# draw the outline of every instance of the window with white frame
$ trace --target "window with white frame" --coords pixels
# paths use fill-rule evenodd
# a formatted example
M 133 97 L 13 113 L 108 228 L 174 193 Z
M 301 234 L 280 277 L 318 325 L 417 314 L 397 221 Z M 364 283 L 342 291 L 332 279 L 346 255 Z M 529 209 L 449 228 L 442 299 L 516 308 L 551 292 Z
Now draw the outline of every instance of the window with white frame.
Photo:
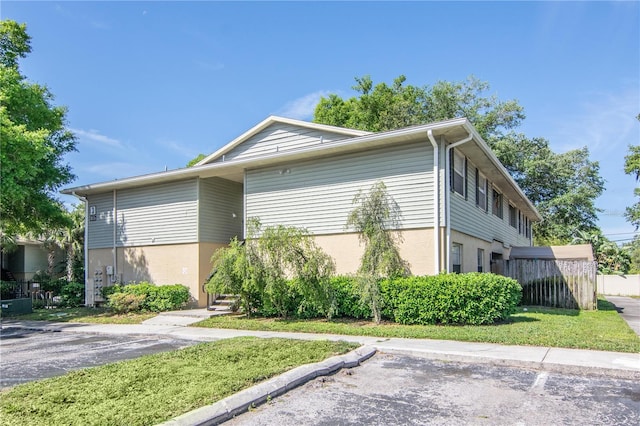
M 485 176 L 476 169 L 476 205 L 487 212 L 488 202 L 488 182 Z
M 503 218 L 503 201 L 502 194 L 498 192 L 494 189 L 492 192 L 492 210 L 493 214 L 501 219 Z
M 457 273 L 461 273 L 462 257 L 462 245 L 457 243 L 453 243 L 452 246 L 452 251 L 451 255 L 452 259 L 452 272 Z
M 452 155 L 451 164 L 451 189 L 461 195 L 465 197 L 466 171 L 466 157 L 454 149 L 451 154 Z
M 485 253 L 484 249 L 479 248 L 477 251 L 477 271 L 480 272 L 484 272 Z

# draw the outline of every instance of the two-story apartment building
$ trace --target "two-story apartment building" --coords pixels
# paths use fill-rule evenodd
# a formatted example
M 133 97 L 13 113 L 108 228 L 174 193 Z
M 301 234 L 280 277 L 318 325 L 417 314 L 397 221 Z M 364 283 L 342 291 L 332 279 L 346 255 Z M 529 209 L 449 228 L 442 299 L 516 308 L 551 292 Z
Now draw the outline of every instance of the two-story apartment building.
M 383 181 L 400 210 L 401 253 L 415 275 L 434 274 L 443 271 L 490 271 L 490 259 L 507 258 L 511 246 L 528 246 L 532 244 L 531 224 L 541 218 L 536 210 L 470 123 L 464 118 L 377 133 L 342 128 L 271 116 L 192 167 L 65 189 L 63 193 L 75 195 L 85 201 L 87 211 L 86 238 L 87 304 L 96 303 L 100 287 L 109 283 L 147 280 L 159 284 L 181 283 L 187 285 L 199 307 L 207 301 L 202 285 L 211 271 L 210 258 L 216 249 L 226 246 L 233 236 L 244 238 L 247 218 L 258 217 L 264 226 L 280 224 L 307 228 L 323 249 L 335 259 L 338 273 L 351 273 L 357 270 L 363 249 L 355 232 L 345 227 L 354 196 L 361 190 L 366 191 L 377 181 Z

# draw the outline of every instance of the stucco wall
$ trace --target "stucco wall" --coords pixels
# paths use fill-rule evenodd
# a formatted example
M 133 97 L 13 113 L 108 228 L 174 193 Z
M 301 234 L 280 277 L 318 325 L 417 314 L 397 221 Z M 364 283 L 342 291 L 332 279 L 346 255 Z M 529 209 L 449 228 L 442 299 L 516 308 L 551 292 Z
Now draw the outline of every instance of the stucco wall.
M 400 255 L 408 263 L 413 275 L 424 275 L 433 274 L 434 270 L 433 247 L 433 228 L 425 228 L 427 229 L 405 230 L 401 232 L 403 241 L 400 245 Z M 346 234 L 319 235 L 314 238 L 317 244 L 328 254 L 334 258 L 337 274 L 344 274 L 355 273 L 360 265 L 360 260 L 365 246 L 359 242 L 357 233 L 344 233 Z
M 194 300 L 193 305 L 206 306 L 206 296 L 202 290 L 202 284 L 211 268 L 207 265 L 214 248 L 224 246 L 220 244 L 194 244 L 183 244 L 117 248 L 117 268 L 118 280 L 124 283 L 144 281 L 148 281 L 158 285 L 177 284 L 182 284 L 188 287 Z M 113 265 L 112 249 L 94 249 L 89 251 L 89 278 L 94 279 L 95 270 L 102 270 L 103 284 L 110 284 L 104 268 L 108 265 Z
M 462 258 L 461 273 L 478 272 L 478 249 L 484 249 L 484 259 L 483 272 L 490 272 L 490 262 L 493 244 L 481 239 L 476 238 L 456 231 L 451 231 L 451 242 L 454 243 L 462 244 Z M 450 268 L 452 268 L 452 256 L 449 257 Z
M 600 294 L 626 296 L 640 296 L 640 275 L 628 275 L 624 276 L 610 275 L 597 275 L 597 292 Z

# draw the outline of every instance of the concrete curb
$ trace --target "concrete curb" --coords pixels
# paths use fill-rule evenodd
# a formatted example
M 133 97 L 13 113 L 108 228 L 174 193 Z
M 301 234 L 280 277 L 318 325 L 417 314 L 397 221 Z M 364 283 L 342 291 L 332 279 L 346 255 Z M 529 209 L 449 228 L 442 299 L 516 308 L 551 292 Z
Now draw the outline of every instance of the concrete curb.
M 640 380 L 640 371 L 624 367 L 616 368 L 608 366 L 584 365 L 574 361 L 570 363 L 564 362 L 560 359 L 546 358 L 543 361 L 527 359 L 507 358 L 496 358 L 480 355 L 470 355 L 397 348 L 383 347 L 377 347 L 378 352 L 383 353 L 414 356 L 425 359 L 463 363 L 487 364 L 496 366 L 520 368 L 537 371 L 544 371 L 565 374 L 571 374 L 595 377 L 602 377 L 624 379 Z
M 332 357 L 317 363 L 300 366 L 273 378 L 225 398 L 211 405 L 200 408 L 184 414 L 161 424 L 158 426 L 202 426 L 217 425 L 267 401 L 320 376 L 330 375 L 343 368 L 352 368 L 376 354 L 376 349 L 370 346 L 363 346 L 344 355 Z

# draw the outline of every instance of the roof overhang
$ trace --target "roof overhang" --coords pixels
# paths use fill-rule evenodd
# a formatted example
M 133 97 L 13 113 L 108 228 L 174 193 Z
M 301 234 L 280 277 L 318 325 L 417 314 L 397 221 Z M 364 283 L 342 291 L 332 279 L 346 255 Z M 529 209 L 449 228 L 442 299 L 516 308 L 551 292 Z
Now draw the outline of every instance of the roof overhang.
M 243 183 L 244 171 L 296 161 L 310 160 L 328 156 L 353 152 L 361 150 L 420 141 L 427 143 L 427 133 L 430 129 L 437 139 L 444 138 L 449 144 L 472 135 L 473 140 L 459 148 L 476 161 L 483 162 L 477 166 L 489 166 L 487 176 L 505 194 L 512 200 L 518 202 L 518 207 L 528 213 L 530 217 L 540 220 L 540 215 L 474 128 L 465 117 L 445 121 L 378 133 L 373 133 L 344 129 L 343 133 L 358 133 L 358 135 L 339 141 L 256 157 L 243 159 L 236 159 L 208 164 L 202 164 L 206 159 L 192 167 L 79 186 L 65 189 L 60 193 L 83 197 L 94 194 L 116 190 L 196 178 L 218 177 Z M 276 117 L 270 117 L 240 138 L 246 139 L 248 133 L 255 134 L 275 121 L 290 120 Z M 333 129 L 341 129 L 336 127 L 306 123 L 315 126 L 331 127 Z M 297 120 L 290 121 L 300 124 Z M 230 147 L 234 142 L 225 146 Z

